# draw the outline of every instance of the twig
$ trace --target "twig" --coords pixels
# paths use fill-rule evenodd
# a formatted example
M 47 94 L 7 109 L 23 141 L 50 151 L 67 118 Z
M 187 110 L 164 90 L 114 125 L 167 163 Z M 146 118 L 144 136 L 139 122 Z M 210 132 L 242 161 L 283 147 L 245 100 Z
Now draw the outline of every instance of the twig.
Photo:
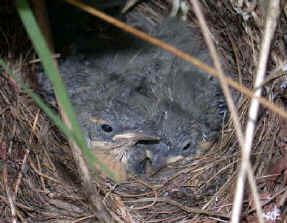
M 254 97 L 251 102 L 249 113 L 249 119 L 247 125 L 245 137 L 245 145 L 242 151 L 242 162 L 237 182 L 236 191 L 233 208 L 232 215 L 232 223 L 237 223 L 239 222 L 242 204 L 244 188 L 245 184 L 246 173 L 248 174 L 248 178 L 254 195 L 256 190 L 255 185 L 254 179 L 250 165 L 249 158 L 254 135 L 255 123 L 257 118 L 259 105 L 258 99 Z M 278 17 L 279 13 L 279 0 L 269 1 L 269 6 L 262 44 L 261 48 L 260 57 L 256 78 L 255 84 L 255 88 L 260 85 L 264 80 L 264 76 L 271 42 L 276 25 L 276 21 Z M 260 206 L 260 202 L 258 197 L 254 196 L 256 208 L 258 212 L 259 222 L 263 222 L 262 211 Z M 261 87 L 255 91 L 256 97 L 259 97 L 261 94 Z
M 79 223 L 84 221 L 90 219 L 97 217 L 97 215 L 95 214 L 91 214 L 93 215 L 90 215 L 79 218 L 76 220 L 71 221 L 71 223 Z
M 219 197 L 220 193 L 221 194 L 226 190 L 227 186 L 229 186 L 231 182 L 235 177 L 237 173 L 235 172 L 227 181 L 219 190 L 219 191 L 216 192 L 216 194 L 214 194 L 210 200 L 202 207 L 202 209 L 206 209 L 208 207 L 212 204 L 213 204 L 217 197 Z M 195 220 L 198 216 L 198 215 L 194 217 L 193 217 L 191 221 L 191 222 L 195 221 Z M 217 210 L 219 209 L 218 207 Z
M 42 186 L 42 190 L 46 192 L 47 190 L 45 184 L 44 177 L 41 175 L 39 175 L 41 184 Z M 41 165 L 38 155 L 36 155 L 36 158 L 38 169 L 39 172 L 42 173 Z
M 27 159 L 29 155 L 30 150 L 29 149 L 25 149 L 25 154 L 23 159 L 22 162 L 21 168 L 19 172 L 15 186 L 14 194 L 13 195 L 13 199 L 16 200 L 19 187 L 20 186 L 24 171 L 26 166 L 27 160 Z
M 170 199 L 163 198 L 159 198 L 158 197 L 157 202 L 164 202 L 177 207 L 178 208 L 185 211 L 189 213 L 200 214 L 208 215 L 211 216 L 215 216 L 224 218 L 229 219 L 229 216 L 225 215 L 221 213 L 212 211 L 204 210 L 196 208 L 192 208 L 187 206 L 185 206 L 178 202 Z M 147 202 L 154 201 L 154 198 L 142 198 L 144 199 L 139 199 L 135 201 L 124 201 L 124 203 L 132 203 Z
M 35 209 L 24 205 L 20 203 L 16 202 L 15 201 L 15 205 L 21 209 L 28 211 L 26 212 L 31 212 L 35 211 Z M 8 206 L 9 202 L 8 199 L 5 197 L 1 195 L 0 196 L 0 200 L 1 200 L 7 204 Z
M 23 175 L 26 165 L 30 150 L 29 149 L 25 149 L 25 154 L 22 162 L 21 169 L 18 176 L 15 186 L 14 195 L 13 194 L 13 199 L 16 200 L 17 195 L 19 187 L 20 186 Z M 34 133 L 39 117 L 40 110 L 39 112 L 39 109 L 36 115 L 33 123 L 32 132 Z M 32 135 L 31 133 L 29 140 L 29 141 L 31 145 L 32 139 Z
M 12 197 L 12 193 L 11 195 L 10 188 L 8 186 L 7 181 L 6 184 L 5 184 L 7 196 L 11 211 L 12 219 L 11 217 L 11 222 L 13 223 L 17 223 L 16 210 L 16 209 L 13 198 Z
M 203 34 L 210 52 L 216 68 L 218 72 L 219 76 L 220 83 L 227 102 L 228 107 L 230 111 L 236 132 L 240 145 L 244 145 L 244 139 L 243 134 L 238 115 L 237 110 L 233 102 L 231 94 L 228 88 L 227 82 L 224 78 L 223 70 L 222 69 L 215 47 L 211 38 L 210 39 L 211 34 L 208 28 L 206 23 L 202 12 L 201 11 L 198 0 L 194 0 L 189 2 L 194 6 L 194 12 L 196 15 L 199 21 L 200 26 L 203 32 Z
M 3 164 L 2 169 L 2 178 L 3 184 L 5 187 L 6 192 L 7 196 L 8 203 L 10 207 L 11 213 L 11 222 L 13 223 L 17 223 L 16 213 L 16 209 L 13 198 L 11 194 L 10 189 L 8 185 L 7 174 L 7 156 L 6 143 L 4 139 L 2 139 L 1 148 L 1 159 Z
M 287 188 L 283 188 L 283 189 L 276 193 L 266 201 L 262 203 L 262 207 L 263 207 L 271 202 L 281 194 L 285 192 L 286 194 L 287 192 Z M 246 216 L 252 213 L 256 210 L 256 208 L 252 208 L 252 209 L 248 211 L 248 213 L 244 216 Z
M 275 80 L 276 79 L 281 78 L 283 76 L 287 75 L 287 71 L 285 70 L 281 70 L 283 71 L 276 72 L 269 75 L 267 77 L 255 90 L 256 90 L 262 87 L 271 81 Z
M 236 132 L 240 144 L 242 147 L 244 143 L 244 139 L 238 115 L 237 110 L 233 102 L 231 94 L 228 88 L 227 82 L 226 82 L 220 62 L 217 55 L 215 47 L 211 38 L 211 34 L 208 28 L 202 12 L 201 11 L 198 0 L 193 0 L 195 1 L 190 1 L 194 8 L 194 11 L 199 21 L 200 26 L 203 32 L 203 34 L 207 44 L 216 68 L 218 72 L 219 76 L 220 83 L 223 90 L 224 95 L 226 99 L 228 107 L 230 111 Z
M 218 78 L 219 76 L 218 71 L 214 69 L 185 53 L 155 38 L 153 38 L 145 33 L 133 28 L 118 20 L 113 18 L 98 10 L 81 3 L 74 0 L 64 0 L 67 2 L 89 13 L 102 19 L 107 22 L 112 24 L 117 27 L 140 38 L 166 50 L 183 59 L 193 64 L 214 77 Z M 287 120 L 287 112 L 265 99 L 266 98 L 259 97 L 252 92 L 252 91 L 241 85 L 235 81 L 223 75 L 223 79 L 232 87 L 239 91 L 243 94 L 250 98 L 256 98 L 260 103 L 274 112 L 278 114 Z
M 30 160 L 30 165 L 36 173 L 40 176 L 48 179 L 49 180 L 59 184 L 63 184 L 61 182 L 55 179 L 54 178 L 42 173 L 43 172 L 41 172 L 36 168 L 34 163 Z
M 174 222 L 180 222 L 179 220 L 184 218 L 187 216 L 183 215 L 182 216 L 178 216 L 173 218 L 168 217 L 161 219 L 157 219 L 145 221 L 143 222 L 147 223 L 156 223 L 167 222 L 165 223 Z
M 153 206 L 157 203 L 158 200 L 158 196 L 156 191 L 154 191 L 154 195 L 155 195 L 153 199 L 152 197 L 153 201 L 151 204 L 146 205 L 142 207 L 137 207 L 131 209 L 135 210 L 140 210 L 152 207 Z
M 283 206 L 285 203 L 287 199 L 287 190 L 285 190 L 285 192 L 280 200 L 279 205 L 281 206 L 279 207 L 283 207 Z
M 237 110 L 233 102 L 231 94 L 228 88 L 227 82 L 224 78 L 223 71 L 214 45 L 210 37 L 211 35 L 206 23 L 198 1 L 194 0 L 189 2 L 194 6 L 194 12 L 196 15 L 199 21 L 200 26 L 203 32 L 203 34 L 207 44 L 216 68 L 218 72 L 219 76 L 220 83 L 223 90 L 232 119 L 236 132 L 237 137 L 239 141 L 240 147 L 243 148 L 244 144 L 244 138 L 241 125 L 239 119 L 238 115 Z
M 239 80 L 239 82 L 242 86 L 243 81 L 242 83 L 242 73 L 240 67 L 240 62 L 238 54 L 238 48 L 237 48 L 235 43 L 233 39 L 229 33 L 227 33 L 227 35 L 231 43 L 234 54 L 237 67 L 237 69 Z

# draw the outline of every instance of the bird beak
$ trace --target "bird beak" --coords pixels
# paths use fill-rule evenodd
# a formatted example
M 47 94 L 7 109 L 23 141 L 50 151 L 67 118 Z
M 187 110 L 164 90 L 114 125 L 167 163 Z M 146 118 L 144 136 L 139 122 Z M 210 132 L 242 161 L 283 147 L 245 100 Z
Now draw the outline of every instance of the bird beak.
M 158 141 L 161 139 L 157 136 L 153 136 L 148 134 L 140 133 L 126 132 L 128 133 L 119 134 L 114 136 L 112 139 L 113 142 L 97 141 L 89 141 L 89 147 L 91 148 L 98 149 L 102 149 L 107 151 L 111 149 L 115 149 L 118 148 L 125 146 L 126 147 L 131 147 L 135 145 L 138 141 Z
M 157 136 L 154 136 L 142 133 L 135 133 L 127 132 L 129 133 L 119 134 L 117 135 L 112 138 L 113 141 L 117 142 L 121 142 L 126 141 L 124 142 L 129 142 L 128 144 L 131 146 L 135 145 L 138 141 L 158 141 L 161 139 Z
M 106 167 L 110 167 L 112 169 L 115 176 L 115 181 L 122 182 L 126 180 L 128 175 L 126 168 L 128 156 L 127 151 L 133 147 L 137 142 L 142 141 L 159 141 L 159 137 L 147 134 L 141 133 L 128 132 L 126 133 L 116 135 L 112 138 L 112 142 L 98 141 L 89 141 L 89 147 L 91 148 L 95 155 Z M 96 163 L 94 165 L 96 169 L 100 170 L 100 166 Z M 101 171 L 99 172 L 105 176 L 105 174 Z

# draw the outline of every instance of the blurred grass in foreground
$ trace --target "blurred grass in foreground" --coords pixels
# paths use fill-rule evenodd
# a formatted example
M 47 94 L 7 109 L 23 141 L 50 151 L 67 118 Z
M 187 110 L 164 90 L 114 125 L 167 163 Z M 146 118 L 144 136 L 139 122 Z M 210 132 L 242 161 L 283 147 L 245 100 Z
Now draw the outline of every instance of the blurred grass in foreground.
M 82 134 L 74 112 L 71 104 L 66 93 L 62 79 L 60 77 L 47 44 L 38 26 L 34 16 L 31 8 L 26 0 L 15 0 L 16 7 L 22 21 L 30 39 L 33 44 L 34 48 L 40 59 L 44 70 L 46 74 L 54 89 L 57 100 L 71 125 L 71 129 L 68 128 L 61 120 L 58 115 L 54 112 L 45 104 L 41 98 L 34 93 L 27 86 L 22 83 L 20 86 L 23 90 L 31 96 L 31 97 L 40 107 L 63 133 L 77 144 L 81 149 L 90 167 L 95 171 L 94 164 L 96 162 L 100 168 L 104 171 L 107 176 L 115 180 L 114 176 L 109 169 L 104 166 L 94 155 L 88 148 L 86 144 L 85 139 Z M 3 60 L 0 57 L 0 64 L 9 75 L 13 76 L 9 69 L 5 64 Z

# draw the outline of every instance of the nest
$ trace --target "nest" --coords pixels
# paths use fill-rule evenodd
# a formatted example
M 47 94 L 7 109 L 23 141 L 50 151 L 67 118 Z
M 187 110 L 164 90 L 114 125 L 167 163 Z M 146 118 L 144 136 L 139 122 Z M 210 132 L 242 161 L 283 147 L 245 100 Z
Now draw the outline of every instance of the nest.
M 10 78 L 6 73 L 2 71 L 0 97 L 1 141 L 0 139 L 2 182 L 0 189 L 1 209 L 0 214 L 3 222 L 11 222 L 16 219 L 20 222 L 95 222 L 97 217 L 84 192 L 70 148 L 66 140 L 34 102 L 18 87 L 16 81 Z M 225 125 L 217 142 L 211 149 L 201 151 L 189 161 L 179 161 L 166 167 L 160 177 L 151 176 L 146 180 L 132 178 L 126 183 L 116 184 L 109 180 L 100 178 L 96 183 L 105 207 L 115 222 L 209 222 L 226 221 L 230 219 L 236 181 L 240 165 L 241 154 L 233 126 L 230 122 Z M 257 65 L 264 25 L 264 7 L 259 3 L 253 5 L 249 3 L 238 9 L 234 4 L 224 1 L 201 0 L 203 11 L 216 43 L 219 51 L 228 61 L 228 72 L 238 73 L 238 82 L 251 89 L 254 80 L 254 76 Z M 286 121 L 276 114 L 262 107 L 256 128 L 251 160 L 259 194 L 262 201 L 264 214 L 274 211 L 274 207 L 281 208 L 282 204 L 286 174 L 281 177 L 280 172 L 286 169 L 286 147 L 285 143 Z M 33 78 L 34 65 L 29 63 L 35 56 L 26 36 L 23 42 L 24 30 L 10 5 L 4 13 L 10 18 L 9 24 L 1 19 L 1 48 L 5 49 L 5 62 L 18 77 L 25 80 Z M 286 16 L 283 9 L 273 40 L 267 70 L 270 75 L 285 63 L 285 42 Z M 140 4 L 134 9 L 157 21 L 170 12 L 170 2 L 158 0 Z M 284 108 L 286 99 L 280 88 L 285 79 L 281 77 L 271 80 L 266 86 L 265 95 L 273 102 Z M 245 221 L 256 221 L 253 197 L 247 186 L 244 196 L 245 201 L 242 216 Z M 243 96 L 237 104 L 243 128 L 246 124 L 249 100 Z M 188 14 L 189 23 L 193 26 L 199 25 L 191 9 Z M 286 210 L 282 208 L 280 217 L 283 223 Z M 168 176 L 163 173 L 170 171 L 176 173 Z

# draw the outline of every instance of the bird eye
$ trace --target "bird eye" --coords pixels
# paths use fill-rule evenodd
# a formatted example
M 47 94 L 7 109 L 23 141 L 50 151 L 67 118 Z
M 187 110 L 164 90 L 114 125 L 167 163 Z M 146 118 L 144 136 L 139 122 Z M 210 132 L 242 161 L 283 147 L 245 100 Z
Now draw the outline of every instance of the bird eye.
M 184 152 L 189 150 L 191 146 L 191 142 L 190 141 L 186 141 L 188 142 L 185 142 L 182 148 L 183 153 Z
M 102 124 L 104 125 L 101 125 L 102 130 L 105 132 L 109 133 L 113 131 L 113 129 L 110 125 L 106 124 Z

